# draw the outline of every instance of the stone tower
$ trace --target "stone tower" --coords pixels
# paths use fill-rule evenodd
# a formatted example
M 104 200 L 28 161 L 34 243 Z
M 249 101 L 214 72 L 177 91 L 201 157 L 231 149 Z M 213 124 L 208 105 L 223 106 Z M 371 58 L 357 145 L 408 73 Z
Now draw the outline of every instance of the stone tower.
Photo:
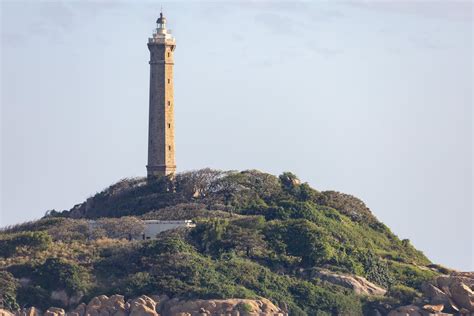
M 174 107 L 173 84 L 173 73 L 174 61 L 173 56 L 176 45 L 175 40 L 170 30 L 166 29 L 166 19 L 161 11 L 160 16 L 157 20 L 157 27 L 152 36 L 148 41 L 148 48 L 150 52 L 150 83 L 149 106 L 149 125 L 148 156 L 147 173 L 148 177 L 163 176 L 172 174 L 176 171 L 175 154 L 174 127 Z

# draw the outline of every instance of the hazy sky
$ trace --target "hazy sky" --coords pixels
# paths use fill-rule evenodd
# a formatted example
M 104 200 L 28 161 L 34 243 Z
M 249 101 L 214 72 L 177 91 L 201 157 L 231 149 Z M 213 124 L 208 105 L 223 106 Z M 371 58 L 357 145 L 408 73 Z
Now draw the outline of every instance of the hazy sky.
M 178 171 L 209 167 L 221 169 L 258 169 L 275 174 L 290 170 L 319 190 L 336 190 L 352 194 L 364 200 L 378 218 L 384 222 L 401 238 L 408 238 L 433 261 L 463 270 L 474 270 L 472 157 L 473 49 L 473 10 L 471 2 L 256 2 L 181 2 L 163 3 L 164 12 L 177 40 L 175 59 L 176 146 Z M 1 226 L 39 218 L 49 209 L 68 209 L 121 178 L 146 175 L 149 59 L 146 43 L 154 28 L 161 2 L 66 1 L 62 2 L 1 1 L 1 160 Z

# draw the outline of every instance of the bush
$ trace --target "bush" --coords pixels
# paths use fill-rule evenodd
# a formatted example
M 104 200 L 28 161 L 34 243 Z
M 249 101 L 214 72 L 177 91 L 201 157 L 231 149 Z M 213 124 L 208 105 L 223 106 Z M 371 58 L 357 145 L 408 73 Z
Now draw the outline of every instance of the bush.
M 419 290 L 421 290 L 421 285 L 425 282 L 433 279 L 439 273 L 429 270 L 423 270 L 415 266 L 403 263 L 393 261 L 389 261 L 388 264 L 391 271 L 397 283 Z
M 77 240 L 80 241 L 86 241 L 88 238 L 90 233 L 89 229 L 89 225 L 87 221 L 82 219 L 72 219 L 66 218 L 62 220 L 60 225 L 56 225 L 48 229 L 48 233 L 50 234 L 54 241 L 58 241 L 69 242 Z
M 387 288 L 393 284 L 394 279 L 390 271 L 387 263 L 383 261 L 371 251 L 361 253 L 357 254 L 358 261 L 362 263 L 364 270 L 364 274 L 366 278 L 370 281 L 375 283 L 383 287 Z
M 415 299 L 421 297 L 421 293 L 414 289 L 403 285 L 395 285 L 391 287 L 390 286 L 389 292 L 388 290 L 387 296 L 393 297 L 399 300 L 401 304 L 406 305 L 413 303 Z
M 119 239 L 136 239 L 140 238 L 144 231 L 145 225 L 143 221 L 135 217 L 126 216 L 119 218 L 102 218 L 96 221 L 94 227 L 94 238 L 105 237 Z
M 0 299 L 3 300 L 4 307 L 8 310 L 13 311 L 19 308 L 19 306 L 16 299 L 17 291 L 19 284 L 12 274 L 6 271 L 0 271 Z
M 18 288 L 18 294 L 17 298 L 18 302 L 21 302 L 21 307 L 31 307 L 33 306 L 43 310 L 45 310 L 50 307 L 56 303 L 51 301 L 49 292 L 40 286 L 36 285 L 30 285 L 23 287 Z
M 90 277 L 87 271 L 82 267 L 74 263 L 68 262 L 62 259 L 56 258 L 49 258 L 41 265 L 37 266 L 34 272 L 35 281 L 45 289 L 50 291 L 60 289 L 64 289 L 70 295 L 81 292 L 86 293 L 90 286 Z
M 233 251 L 238 253 L 242 253 L 249 257 L 266 251 L 266 244 L 258 229 L 264 226 L 262 217 L 252 217 L 254 218 L 231 221 L 225 220 L 211 220 L 199 223 L 195 230 L 194 229 L 190 235 L 195 244 L 203 252 L 218 256 L 224 253 Z
M 302 265 L 307 267 L 330 261 L 335 256 L 335 249 L 328 243 L 326 233 L 316 225 L 306 220 L 289 220 L 281 222 L 277 221 L 270 224 L 265 232 L 265 239 L 277 253 L 284 253 L 288 255 L 300 257 Z
M 313 315 L 326 315 L 330 314 L 335 315 L 352 315 L 350 316 L 362 315 L 362 306 L 356 296 L 350 295 L 345 295 L 342 293 L 334 293 L 308 282 L 303 281 L 295 284 L 290 287 L 290 292 L 295 298 L 296 303 L 300 306 L 304 306 L 307 313 Z
M 5 257 L 9 257 L 14 255 L 20 247 L 26 248 L 29 252 L 33 252 L 40 251 L 48 249 L 52 242 L 51 236 L 50 236 L 45 232 L 23 232 L 1 237 L 0 242 L 0 256 Z

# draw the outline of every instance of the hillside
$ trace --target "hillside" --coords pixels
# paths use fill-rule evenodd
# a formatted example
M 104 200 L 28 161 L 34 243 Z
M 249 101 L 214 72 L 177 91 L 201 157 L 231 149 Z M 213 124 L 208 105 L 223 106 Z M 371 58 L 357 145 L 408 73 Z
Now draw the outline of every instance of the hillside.
M 34 306 L 44 310 L 50 306 L 73 308 L 81 302 L 87 302 L 95 296 L 119 294 L 132 298 L 142 295 L 163 295 L 183 299 L 224 299 L 231 298 L 254 299 L 264 297 L 292 315 L 356 315 L 376 313 L 385 314 L 396 307 L 413 303 L 420 304 L 427 282 L 450 270 L 433 264 L 407 240 L 401 240 L 379 221 L 362 201 L 350 195 L 332 191 L 317 191 L 288 172 L 278 177 L 257 171 L 227 172 L 204 169 L 196 171 L 177 174 L 174 179 L 162 178 L 150 183 L 143 178 L 122 180 L 66 212 L 51 211 L 41 220 L 5 228 L 0 233 L 0 289 L 7 309 Z M 139 219 L 193 219 L 197 228 L 166 231 L 153 240 L 128 240 L 141 235 L 144 226 Z M 99 227 L 91 229 L 86 219 L 97 219 Z

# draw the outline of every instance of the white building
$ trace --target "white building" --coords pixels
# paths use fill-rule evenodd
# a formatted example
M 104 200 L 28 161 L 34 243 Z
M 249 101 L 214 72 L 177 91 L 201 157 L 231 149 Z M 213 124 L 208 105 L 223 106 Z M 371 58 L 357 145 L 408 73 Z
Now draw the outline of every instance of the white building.
M 141 237 L 137 237 L 137 229 L 133 235 L 129 233 L 129 239 L 154 239 L 159 233 L 180 227 L 193 228 L 197 225 L 191 220 L 142 220 L 143 226 L 139 224 L 140 228 L 143 227 L 143 232 L 141 233 Z M 90 236 L 93 236 L 93 231 L 101 227 L 101 223 L 97 221 L 93 220 L 89 220 L 88 223 Z
M 156 238 L 157 234 L 169 230 L 180 227 L 192 228 L 197 226 L 190 220 L 144 220 L 145 228 L 143 236 L 143 239 L 151 239 Z

